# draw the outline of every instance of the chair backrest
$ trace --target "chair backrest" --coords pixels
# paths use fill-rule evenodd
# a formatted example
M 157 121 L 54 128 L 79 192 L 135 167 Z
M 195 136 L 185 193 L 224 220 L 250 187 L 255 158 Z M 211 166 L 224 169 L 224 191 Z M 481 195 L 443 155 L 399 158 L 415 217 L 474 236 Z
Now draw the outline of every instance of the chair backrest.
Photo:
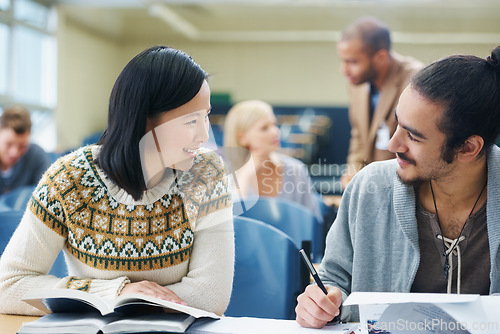
M 322 216 L 323 216 L 323 220 L 322 227 L 323 225 L 322 246 L 322 247 L 324 251 L 326 237 L 332 225 L 336 218 L 338 209 L 335 205 L 331 204 L 332 205 L 327 205 L 324 201 L 322 195 L 316 193 L 316 197 L 319 203 L 320 208 Z
M 64 155 L 64 153 L 60 152 L 47 152 L 47 153 L 49 157 L 50 162 L 53 163 L 58 159 Z
M 35 189 L 36 185 L 29 185 L 27 186 L 21 186 L 1 195 L 0 198 L 0 207 L 4 208 L 6 207 L 13 210 L 25 211 L 27 204 L 30 199 L 32 194 Z
M 24 212 L 19 210 L 10 210 L 8 211 L 0 211 L 0 255 L 2 255 L 14 232 L 18 226 L 23 216 Z M 67 267 L 62 251 L 61 251 L 55 261 L 49 273 L 50 274 L 61 278 L 67 276 Z
M 300 249 L 304 241 L 310 241 L 312 244 L 312 255 L 311 257 L 314 262 L 320 262 L 323 255 L 323 226 L 317 219 L 313 213 L 297 203 L 277 197 L 261 197 L 247 199 L 233 204 L 233 212 L 238 212 L 240 216 L 252 218 L 265 222 L 279 229 L 291 237 L 295 242 L 296 246 Z M 250 203 L 250 205 L 245 205 L 245 203 Z M 245 207 L 248 209 L 241 209 Z
M 61 250 L 58 255 L 54 262 L 50 271 L 49 270 L 49 274 L 58 277 L 62 278 L 68 276 L 68 271 L 63 252 Z
M 11 210 L 7 211 L 0 211 L 0 256 L 6 247 L 23 216 L 23 211 L 15 210 Z
M 82 140 L 82 146 L 85 146 L 97 143 L 98 141 L 101 137 L 103 133 L 102 131 L 98 131 L 87 136 Z
M 300 260 L 298 250 L 293 241 L 287 235 L 268 224 L 249 218 L 234 216 L 235 238 L 235 273 L 231 301 L 224 315 L 236 317 L 240 316 L 281 319 L 295 319 L 294 309 L 296 305 L 296 298 L 303 288 L 300 279 Z

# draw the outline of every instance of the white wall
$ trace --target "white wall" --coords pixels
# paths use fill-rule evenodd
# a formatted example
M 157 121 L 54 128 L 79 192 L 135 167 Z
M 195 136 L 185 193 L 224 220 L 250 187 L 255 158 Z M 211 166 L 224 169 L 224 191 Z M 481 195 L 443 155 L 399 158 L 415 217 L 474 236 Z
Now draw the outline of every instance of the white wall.
M 157 34 L 148 39 L 105 37 L 67 18 L 61 10 L 58 36 L 59 40 L 59 92 L 57 114 L 59 147 L 67 149 L 78 146 L 84 136 L 105 128 L 108 98 L 113 84 L 120 71 L 131 58 L 144 49 L 157 44 L 164 44 L 186 51 L 207 71 L 213 75 L 210 84 L 213 93 L 230 93 L 234 102 L 246 99 L 262 99 L 276 105 L 331 106 L 346 106 L 348 102 L 346 91 L 346 81 L 339 71 L 339 60 L 336 54 L 335 42 L 319 42 L 221 43 L 172 41 L 163 39 Z M 495 45 L 491 44 L 436 44 L 431 41 L 429 44 L 419 43 L 394 42 L 393 49 L 401 54 L 414 56 L 426 63 L 454 53 L 466 53 L 486 57 Z M 432 22 L 426 22 L 424 26 L 433 26 L 440 27 L 440 17 L 434 17 Z M 462 27 L 458 21 L 456 27 L 446 26 L 447 31 L 461 31 Z M 416 33 L 421 26 L 415 26 Z
M 104 129 L 106 125 L 109 95 L 117 74 L 123 65 L 118 61 L 120 50 L 119 46 L 113 41 L 94 34 L 68 20 L 61 14 L 59 20 L 58 45 L 58 103 L 56 111 L 56 121 L 58 125 L 58 147 L 63 150 L 79 146 L 84 137 L 94 132 Z
M 275 104 L 290 105 L 328 105 L 345 104 L 345 86 L 335 61 L 335 45 L 323 43 L 302 45 L 294 43 L 207 43 L 201 42 L 195 44 L 179 43 L 168 43 L 163 40 L 164 44 L 186 51 L 208 72 L 212 75 L 210 85 L 213 92 L 226 92 L 230 93 L 234 101 L 252 98 L 263 99 Z M 124 54 L 131 56 L 136 52 L 152 45 L 162 43 L 162 40 L 142 43 L 134 43 L 124 49 Z

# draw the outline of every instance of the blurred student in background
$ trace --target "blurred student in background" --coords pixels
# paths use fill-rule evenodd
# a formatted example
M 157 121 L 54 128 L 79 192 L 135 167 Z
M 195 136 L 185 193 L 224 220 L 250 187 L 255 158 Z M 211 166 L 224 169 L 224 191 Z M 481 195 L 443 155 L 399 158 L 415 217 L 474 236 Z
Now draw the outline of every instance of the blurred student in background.
M 233 186 L 233 197 L 238 196 L 245 198 L 251 196 L 279 197 L 299 203 L 313 212 L 319 221 L 323 221 L 320 210 L 318 197 L 314 190 L 305 164 L 295 158 L 279 153 L 280 145 L 280 131 L 277 125 L 277 120 L 271 105 L 263 101 L 257 100 L 248 100 L 236 104 L 229 111 L 226 117 L 224 127 L 224 151 L 229 160 L 232 168 L 237 171 Z
M 29 112 L 24 108 L 16 106 L 5 108 L 0 118 L 0 195 L 20 186 L 32 185 L 36 185 L 45 171 L 50 166 L 50 161 L 46 152 L 39 146 L 30 142 L 31 128 L 31 120 Z
M 363 17 L 354 22 L 344 30 L 341 39 L 337 45 L 338 54 L 341 60 L 341 71 L 349 81 L 349 116 L 351 124 L 351 135 L 349 151 L 347 159 L 348 168 L 341 178 L 341 184 L 344 189 L 355 174 L 367 164 L 376 161 L 395 158 L 395 154 L 388 151 L 387 146 L 390 138 L 395 132 L 397 123 L 394 114 L 394 109 L 402 92 L 408 83 L 409 79 L 414 72 L 423 67 L 422 63 L 410 57 L 404 57 L 391 50 L 390 30 L 383 22 L 371 17 Z
M 41 314 L 21 299 L 26 292 L 39 288 L 55 288 L 78 289 L 110 299 L 122 294 L 139 293 L 223 314 L 228 305 L 231 294 L 234 262 L 234 234 L 232 222 L 232 205 L 225 169 L 220 156 L 201 147 L 208 140 L 210 93 L 206 72 L 184 52 L 163 46 L 155 46 L 140 53 L 125 66 L 114 85 L 110 99 L 107 128 L 97 145 L 86 146 L 57 160 L 43 176 L 28 205 L 28 209 L 0 259 L 0 312 L 15 314 Z M 59 278 L 47 274 L 62 248 L 69 271 L 69 277 Z

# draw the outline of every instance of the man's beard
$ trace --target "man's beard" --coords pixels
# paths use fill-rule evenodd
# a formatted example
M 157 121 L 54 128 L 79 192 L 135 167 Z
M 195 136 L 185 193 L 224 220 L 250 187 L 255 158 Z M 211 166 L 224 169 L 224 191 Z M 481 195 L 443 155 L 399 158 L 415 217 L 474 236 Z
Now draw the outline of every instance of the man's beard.
M 400 182 L 408 186 L 417 187 L 423 183 L 438 179 L 447 175 L 453 170 L 453 168 L 449 169 L 447 167 L 451 164 L 444 160 L 443 160 L 441 156 L 442 163 L 425 175 L 417 175 L 410 179 L 403 179 L 396 170 L 396 173 Z M 416 161 L 407 157 L 404 153 L 398 153 L 397 156 L 401 159 L 417 167 Z
M 404 185 L 411 186 L 416 188 L 420 186 L 424 181 L 429 181 L 423 178 L 419 177 L 418 177 L 411 179 L 406 180 L 402 179 L 398 172 L 396 172 L 398 178 L 400 182 L 404 184 Z

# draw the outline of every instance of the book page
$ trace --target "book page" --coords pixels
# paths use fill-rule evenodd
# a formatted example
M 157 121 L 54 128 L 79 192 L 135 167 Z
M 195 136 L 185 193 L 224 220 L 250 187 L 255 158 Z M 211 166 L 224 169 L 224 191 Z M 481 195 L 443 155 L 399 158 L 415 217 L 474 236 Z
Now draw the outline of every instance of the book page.
M 67 289 L 37 289 L 28 292 L 23 298 L 23 301 L 47 313 L 69 312 L 78 313 L 82 313 L 94 311 L 98 311 L 103 315 L 108 314 L 113 312 L 112 305 L 103 298 L 83 291 Z
M 401 303 L 399 304 L 392 304 L 388 306 L 372 329 L 375 333 L 375 327 L 379 332 L 384 331 L 393 334 L 417 333 L 422 334 L 470 334 L 466 324 L 456 319 L 451 316 L 441 308 L 431 303 Z
M 125 311 L 126 308 L 132 308 L 133 310 L 134 305 L 151 305 L 168 309 L 180 312 L 191 315 L 196 318 L 206 317 L 215 319 L 219 319 L 220 317 L 214 313 L 192 307 L 180 304 L 175 303 L 150 296 L 139 294 L 125 294 L 118 297 L 115 302 L 115 311 Z
M 500 334 L 500 295 L 494 294 L 487 296 L 481 296 L 481 301 L 486 318 L 492 330 Z
M 167 332 L 182 333 L 197 319 L 192 316 L 182 313 L 171 314 L 159 313 L 147 314 L 132 316 L 128 316 L 125 318 L 114 321 L 101 328 L 104 334 L 125 333 L 135 333 L 158 332 Z
M 370 333 L 370 328 L 373 328 L 372 332 L 378 332 L 402 333 L 411 331 L 412 326 L 420 333 L 460 333 L 487 334 L 500 332 L 500 310 L 500 297 L 492 296 L 482 296 L 470 294 L 409 293 L 358 292 L 354 292 L 346 300 L 344 305 L 353 304 L 358 304 L 363 333 Z
M 48 314 L 37 320 L 30 322 L 24 323 L 22 327 L 19 329 L 18 334 L 53 334 L 62 333 L 67 334 L 90 333 L 98 333 L 100 329 L 117 318 L 112 317 L 102 317 L 99 313 L 95 312 L 83 315 L 71 313 L 54 313 Z
M 496 303 L 489 304 L 488 301 L 492 301 L 495 297 L 489 296 L 480 296 L 479 300 L 472 303 L 468 303 L 464 305 L 460 304 L 450 303 L 444 304 L 438 303 L 434 304 L 439 307 L 444 311 L 457 320 L 461 327 L 467 329 L 474 334 L 483 334 L 500 333 L 500 300 L 498 297 Z M 496 312 L 496 316 L 490 316 L 494 314 Z
M 110 301 L 90 293 L 77 290 L 63 289 L 38 289 L 29 292 L 23 297 L 23 301 L 47 313 L 67 312 L 78 313 L 84 313 L 97 310 L 103 315 L 109 314 L 117 311 L 124 312 L 145 306 L 150 306 L 159 307 L 191 315 L 196 318 L 206 317 L 216 319 L 221 318 L 214 313 L 188 306 L 175 303 L 150 296 L 139 294 L 124 294 L 115 299 L 114 308 Z

